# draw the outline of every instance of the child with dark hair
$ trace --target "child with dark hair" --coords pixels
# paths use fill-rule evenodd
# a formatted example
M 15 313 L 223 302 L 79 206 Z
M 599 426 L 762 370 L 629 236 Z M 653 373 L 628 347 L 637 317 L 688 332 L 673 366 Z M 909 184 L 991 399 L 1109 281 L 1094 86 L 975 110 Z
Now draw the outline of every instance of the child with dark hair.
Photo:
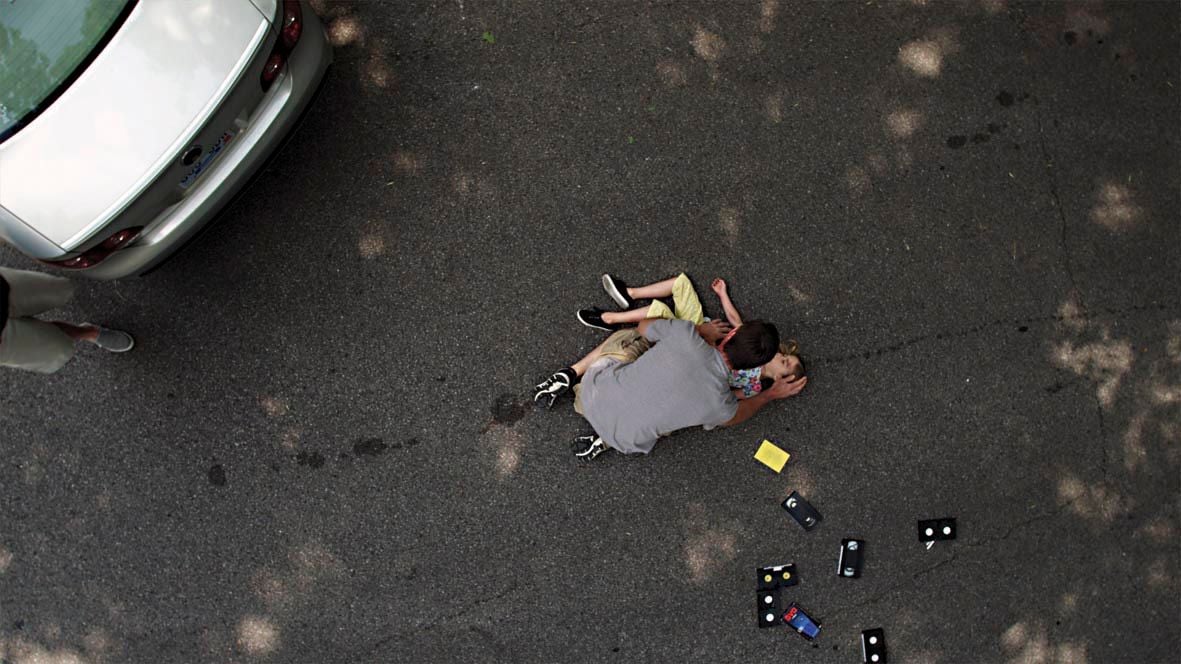
M 630 289 L 621 279 L 608 274 L 602 276 L 603 289 L 625 311 L 611 312 L 596 307 L 577 311 L 576 318 L 587 327 L 609 331 L 621 330 L 627 323 L 636 323 L 646 318 L 680 319 L 699 324 L 705 321 L 701 304 L 689 278 L 683 273 L 677 277 Z M 738 398 L 748 398 L 760 392 L 778 379 L 794 379 L 804 376 L 804 367 L 796 340 L 788 340 L 779 344 L 771 360 L 752 368 L 735 368 L 731 370 L 730 386 Z M 744 325 L 743 319 L 729 297 L 726 282 L 719 278 L 712 281 L 711 288 L 718 297 L 727 320 L 735 331 Z M 652 299 L 648 306 L 637 306 L 637 300 Z M 673 304 L 671 308 L 658 298 L 671 297 Z

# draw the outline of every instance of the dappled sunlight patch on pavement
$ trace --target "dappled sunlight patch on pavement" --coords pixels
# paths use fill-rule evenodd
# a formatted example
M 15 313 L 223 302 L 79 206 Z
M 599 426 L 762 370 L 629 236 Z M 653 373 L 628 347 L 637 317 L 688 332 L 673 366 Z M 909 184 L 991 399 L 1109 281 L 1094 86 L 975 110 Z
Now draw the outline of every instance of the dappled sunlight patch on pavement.
M 74 649 L 61 647 L 57 648 L 52 648 L 18 636 L 11 639 L 0 638 L 0 660 L 8 664 L 94 664 Z
M 451 175 L 451 186 L 454 192 L 463 196 L 473 196 L 483 199 L 488 199 L 495 196 L 497 190 L 494 183 L 487 178 L 464 170 L 460 170 Z
M 1098 183 L 1095 202 L 1090 212 L 1090 218 L 1096 223 L 1114 232 L 1128 231 L 1136 227 L 1144 217 L 1144 211 L 1135 201 L 1135 194 L 1125 181 L 1104 180 Z
M 958 29 L 950 27 L 943 27 L 930 32 L 925 37 L 908 42 L 900 47 L 898 53 L 898 63 L 917 76 L 927 78 L 936 78 L 941 75 L 946 58 L 959 51 Z
M 723 55 L 726 48 L 726 42 L 722 37 L 698 25 L 695 29 L 691 42 L 695 55 L 707 63 L 709 68 L 709 74 L 711 81 L 717 82 L 721 76 L 718 64 Z
M 683 87 L 687 85 L 688 81 L 687 73 L 683 65 L 667 58 L 656 61 L 655 69 L 657 76 L 664 85 L 669 88 Z
M 363 69 L 365 81 L 375 87 L 383 90 L 394 84 L 395 76 L 393 69 L 387 63 L 385 57 L 375 49 L 370 55 L 365 64 Z
M 885 157 L 878 153 L 872 153 L 866 156 L 866 164 L 869 168 L 876 176 L 881 177 L 887 175 L 890 166 L 888 161 Z
M 1087 329 L 1088 323 L 1081 306 L 1078 301 L 1077 293 L 1072 292 L 1068 298 L 1060 305 L 1057 311 L 1057 316 L 1065 328 L 1068 332 L 1079 333 Z
M 690 583 L 699 584 L 706 582 L 735 558 L 737 553 L 735 528 L 723 525 L 712 523 L 703 505 L 695 502 L 689 506 L 685 529 L 686 535 L 683 553 Z
M 923 120 L 923 114 L 917 110 L 911 109 L 898 109 L 888 113 L 885 118 L 885 122 L 888 130 L 895 138 L 902 139 L 908 139 L 921 127 Z
M 917 75 L 929 78 L 936 78 L 941 74 L 943 59 L 942 53 L 937 44 L 929 40 L 915 40 L 904 45 L 899 50 L 898 59 L 901 64 Z
M 787 288 L 789 295 L 798 303 L 808 303 L 812 301 L 812 297 L 797 287 L 792 285 L 788 285 Z
M 1148 420 L 1149 413 L 1144 409 L 1135 415 L 1125 431 L 1122 440 L 1124 452 L 1124 467 L 1131 473 L 1139 469 L 1147 460 L 1147 450 L 1143 441 L 1145 425 Z
M 290 410 L 289 404 L 286 401 L 274 396 L 266 395 L 259 395 L 258 400 L 259 406 L 268 417 L 277 418 L 287 414 Z
M 502 440 L 498 446 L 496 461 L 496 471 L 501 478 L 506 477 L 514 473 L 520 464 L 521 452 L 523 445 L 523 436 L 517 431 L 510 429 L 506 429 Z
M 108 657 L 112 655 L 116 647 L 116 643 L 108 633 L 101 628 L 96 627 L 89 630 L 82 638 L 82 642 L 87 654 L 96 664 L 106 661 Z
M 715 63 L 721 58 L 726 46 L 725 41 L 719 36 L 709 31 L 699 25 L 695 27 L 693 38 L 691 41 L 695 54 L 700 58 L 711 63 Z
M 236 629 L 238 647 L 245 652 L 253 656 L 259 656 L 271 654 L 277 650 L 280 644 L 280 637 L 278 628 L 267 618 L 256 615 L 249 615 L 242 618 Z
M 504 480 L 516 473 L 520 467 L 526 440 L 521 432 L 510 426 L 490 426 L 481 435 L 482 444 L 491 456 L 492 464 L 498 479 Z
M 1087 644 L 1076 642 L 1069 642 L 1058 644 L 1051 643 L 1047 628 L 1039 622 L 1031 625 L 1024 621 L 1020 621 L 1009 627 L 1000 635 L 1000 645 L 1009 662 L 1016 664 L 1087 664 Z
M 783 119 L 783 109 L 784 95 L 781 93 L 772 93 L 765 98 L 764 103 L 764 111 L 767 117 L 774 123 L 779 124 Z
M 1089 484 L 1068 473 L 1060 479 L 1057 486 L 1057 496 L 1059 504 L 1068 506 L 1071 512 L 1082 518 L 1107 524 L 1112 523 L 1117 517 L 1130 511 L 1134 505 L 1132 499 L 1122 495 L 1111 488 L 1096 484 Z
M 1052 352 L 1051 359 L 1055 364 L 1091 381 L 1095 386 L 1097 398 L 1104 408 L 1110 409 L 1114 403 L 1121 382 L 1131 369 L 1134 361 L 1134 354 L 1131 342 L 1125 339 L 1113 339 L 1109 330 L 1105 327 L 1101 329 L 1100 339 L 1078 343 L 1068 340 L 1056 344 Z
M 14 555 L 4 546 L 0 544 L 0 575 L 4 575 L 10 567 L 14 559 Z
M 863 166 L 855 164 L 848 167 L 845 173 L 845 182 L 850 192 L 856 195 L 863 195 L 872 189 L 872 181 L 869 174 Z
M 412 151 L 406 150 L 396 150 L 391 157 L 391 162 L 393 166 L 395 173 L 399 175 L 410 176 L 417 175 L 424 164 L 424 159 Z
M 299 604 L 312 598 L 317 584 L 327 579 L 336 579 L 344 574 L 345 566 L 339 558 L 318 541 L 310 541 L 292 549 L 289 554 L 286 568 L 277 571 L 266 566 L 258 570 L 251 577 L 250 587 L 255 596 L 262 601 L 268 611 L 273 614 L 285 614 L 296 608 Z
M 776 20 L 779 10 L 780 0 L 762 0 L 760 7 L 760 16 L 758 24 L 758 31 L 766 35 L 774 30 Z
M 359 237 L 357 246 L 359 255 L 364 259 L 371 260 L 379 257 L 385 254 L 387 250 L 387 244 L 384 235 L 384 228 L 373 222 L 368 222 L 363 229 Z
M 1079 607 L 1079 596 L 1077 593 L 1069 592 L 1064 594 L 1060 597 L 1058 605 L 1059 614 L 1064 617 L 1068 617 L 1074 615 L 1077 611 Z
M 293 453 L 297 451 L 300 447 L 300 442 L 303 435 L 303 428 L 293 426 L 285 429 L 280 436 L 280 446 L 286 451 Z
M 1168 559 L 1162 557 L 1155 560 L 1148 566 L 1145 581 L 1146 586 L 1151 590 L 1161 592 L 1172 592 L 1176 586 L 1177 579 L 1175 572 L 1172 568 Z
M 987 15 L 997 15 L 1007 10 L 1008 6 L 1007 0 L 979 0 L 980 7 Z
M 819 498 L 821 494 L 812 472 L 799 462 L 795 461 L 790 461 L 787 467 L 783 470 L 783 474 L 788 476 L 788 484 L 782 488 L 780 502 L 784 500 L 794 491 L 798 491 L 800 495 L 811 502 Z
M 1145 536 L 1160 544 L 1164 544 L 1172 542 L 1178 535 L 1178 530 L 1174 524 L 1168 517 L 1158 516 L 1139 527 L 1136 532 Z
M 730 247 L 734 249 L 738 240 L 741 228 L 741 214 L 736 207 L 729 206 L 724 206 L 720 209 L 718 217 L 719 226 Z
M 1167 326 L 1169 336 L 1166 342 L 1166 356 L 1173 364 L 1181 364 L 1181 320 L 1175 320 L 1169 322 Z
M 350 45 L 359 42 L 363 43 L 364 35 L 364 28 L 356 17 L 350 15 L 339 17 L 329 22 L 326 28 L 328 39 L 333 47 L 338 48 Z

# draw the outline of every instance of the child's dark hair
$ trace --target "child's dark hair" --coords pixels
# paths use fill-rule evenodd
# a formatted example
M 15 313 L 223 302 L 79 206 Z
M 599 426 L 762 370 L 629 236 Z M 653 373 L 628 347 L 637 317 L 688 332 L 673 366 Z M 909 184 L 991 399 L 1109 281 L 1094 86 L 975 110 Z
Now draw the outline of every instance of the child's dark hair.
M 763 321 L 756 320 L 746 322 L 740 326 L 725 346 L 725 353 L 733 370 L 750 369 L 764 365 L 772 359 L 778 351 L 779 343 L 779 337 L 778 332 L 774 325 Z

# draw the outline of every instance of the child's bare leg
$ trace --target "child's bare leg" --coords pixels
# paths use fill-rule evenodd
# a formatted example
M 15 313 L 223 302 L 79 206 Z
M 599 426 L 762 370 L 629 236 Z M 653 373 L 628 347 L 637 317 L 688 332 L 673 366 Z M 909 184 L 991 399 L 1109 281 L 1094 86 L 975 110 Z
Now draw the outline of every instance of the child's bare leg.
M 643 286 L 626 288 L 628 295 L 633 299 L 653 299 L 672 296 L 673 288 L 676 278 L 671 278 L 666 280 Z
M 629 311 L 621 312 L 603 312 L 601 316 L 604 322 L 610 324 L 617 324 L 636 323 L 648 317 L 649 307 L 641 307 Z

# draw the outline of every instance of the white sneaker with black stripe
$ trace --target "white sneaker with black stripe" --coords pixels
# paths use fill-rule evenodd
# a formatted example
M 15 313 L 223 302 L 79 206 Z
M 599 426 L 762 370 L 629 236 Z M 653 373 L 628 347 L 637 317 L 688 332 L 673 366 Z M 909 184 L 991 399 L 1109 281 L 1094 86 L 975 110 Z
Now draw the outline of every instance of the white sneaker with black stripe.
M 575 381 L 576 375 L 571 369 L 565 368 L 556 372 L 535 387 L 534 403 L 540 402 L 544 403 L 549 409 L 559 397 L 568 392 Z
M 578 459 L 585 461 L 592 460 L 607 450 L 609 448 L 600 437 L 596 435 L 588 435 L 575 438 L 573 445 L 574 456 Z

